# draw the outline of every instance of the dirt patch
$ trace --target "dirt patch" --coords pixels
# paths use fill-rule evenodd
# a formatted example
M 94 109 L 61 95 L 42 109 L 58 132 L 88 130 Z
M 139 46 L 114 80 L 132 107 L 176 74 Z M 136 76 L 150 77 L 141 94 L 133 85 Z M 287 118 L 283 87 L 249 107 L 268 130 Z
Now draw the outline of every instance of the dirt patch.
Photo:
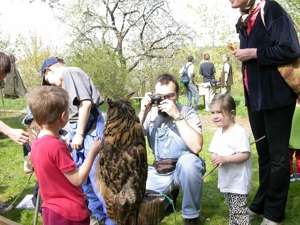
M 212 121 L 210 115 L 200 115 L 201 120 L 204 130 L 207 130 L 212 131 L 216 130 L 216 127 Z M 248 130 L 248 131 L 251 135 L 251 130 L 248 118 L 237 116 L 236 117 L 236 122 Z
M 16 110 L 4 109 L 0 109 L 0 117 L 2 118 L 15 117 L 20 116 L 24 116 L 26 113 L 26 111 L 22 110 Z

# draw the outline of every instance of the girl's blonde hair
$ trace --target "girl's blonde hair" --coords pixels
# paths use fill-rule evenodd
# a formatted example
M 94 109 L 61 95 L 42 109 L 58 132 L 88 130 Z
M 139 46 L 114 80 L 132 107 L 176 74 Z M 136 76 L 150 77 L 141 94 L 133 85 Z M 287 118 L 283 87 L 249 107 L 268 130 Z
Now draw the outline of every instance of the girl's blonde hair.
M 210 107 L 215 104 L 220 104 L 221 111 L 227 113 L 235 115 L 236 113 L 236 104 L 234 99 L 231 95 L 227 94 L 217 94 L 219 95 L 215 95 L 215 96 L 211 102 L 210 105 Z

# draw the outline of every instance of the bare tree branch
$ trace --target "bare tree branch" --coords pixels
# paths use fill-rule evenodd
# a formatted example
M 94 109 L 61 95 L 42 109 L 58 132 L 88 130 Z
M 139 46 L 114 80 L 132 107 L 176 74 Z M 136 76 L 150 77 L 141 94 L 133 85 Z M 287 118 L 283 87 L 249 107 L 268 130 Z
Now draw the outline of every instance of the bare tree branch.
M 88 43 L 104 43 L 110 46 L 118 54 L 121 64 L 127 67 L 128 71 L 131 71 L 138 66 L 140 62 L 148 58 L 153 58 L 168 57 L 181 46 L 184 40 L 187 40 L 188 36 L 187 28 L 177 24 L 173 18 L 168 7 L 167 0 L 104 0 L 100 1 L 94 0 L 80 0 L 77 4 L 73 6 L 73 13 L 69 11 L 68 21 L 77 37 L 74 41 L 80 41 Z

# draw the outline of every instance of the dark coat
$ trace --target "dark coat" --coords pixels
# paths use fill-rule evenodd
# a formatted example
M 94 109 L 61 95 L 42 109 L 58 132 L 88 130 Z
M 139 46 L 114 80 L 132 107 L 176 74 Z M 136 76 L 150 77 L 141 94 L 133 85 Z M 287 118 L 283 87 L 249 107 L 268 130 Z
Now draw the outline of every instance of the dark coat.
M 245 91 L 246 105 L 253 111 L 258 111 L 268 109 L 272 109 L 294 104 L 297 96 L 285 82 L 281 76 L 277 69 L 278 65 L 288 64 L 295 59 L 300 56 L 300 48 L 298 38 L 292 21 L 290 17 L 278 3 L 272 0 L 266 0 L 264 11 L 265 26 L 262 20 L 260 12 L 256 19 L 255 24 L 250 34 L 248 36 L 244 27 L 237 25 L 240 39 L 240 48 L 257 48 L 257 59 L 253 59 L 243 63 L 242 70 L 243 72 L 246 65 L 248 73 L 248 85 L 249 89 Z
M 5 96 L 5 97 L 9 97 L 14 98 L 23 97 L 27 92 L 26 88 L 20 75 L 19 71 L 15 68 L 13 68 L 10 73 L 6 76 L 4 89 L 3 92 Z
M 203 82 L 210 82 L 215 80 L 215 73 L 216 73 L 214 64 L 212 62 L 206 61 L 202 63 L 201 63 L 200 67 L 199 72 L 203 77 Z

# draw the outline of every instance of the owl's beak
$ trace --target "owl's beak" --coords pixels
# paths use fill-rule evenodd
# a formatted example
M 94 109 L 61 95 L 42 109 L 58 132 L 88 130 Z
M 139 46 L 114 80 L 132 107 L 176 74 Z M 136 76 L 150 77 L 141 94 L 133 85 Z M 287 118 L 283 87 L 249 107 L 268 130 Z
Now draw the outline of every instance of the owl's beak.
M 107 102 L 109 106 L 111 106 L 113 102 L 112 99 L 108 98 L 107 97 L 106 102 Z

